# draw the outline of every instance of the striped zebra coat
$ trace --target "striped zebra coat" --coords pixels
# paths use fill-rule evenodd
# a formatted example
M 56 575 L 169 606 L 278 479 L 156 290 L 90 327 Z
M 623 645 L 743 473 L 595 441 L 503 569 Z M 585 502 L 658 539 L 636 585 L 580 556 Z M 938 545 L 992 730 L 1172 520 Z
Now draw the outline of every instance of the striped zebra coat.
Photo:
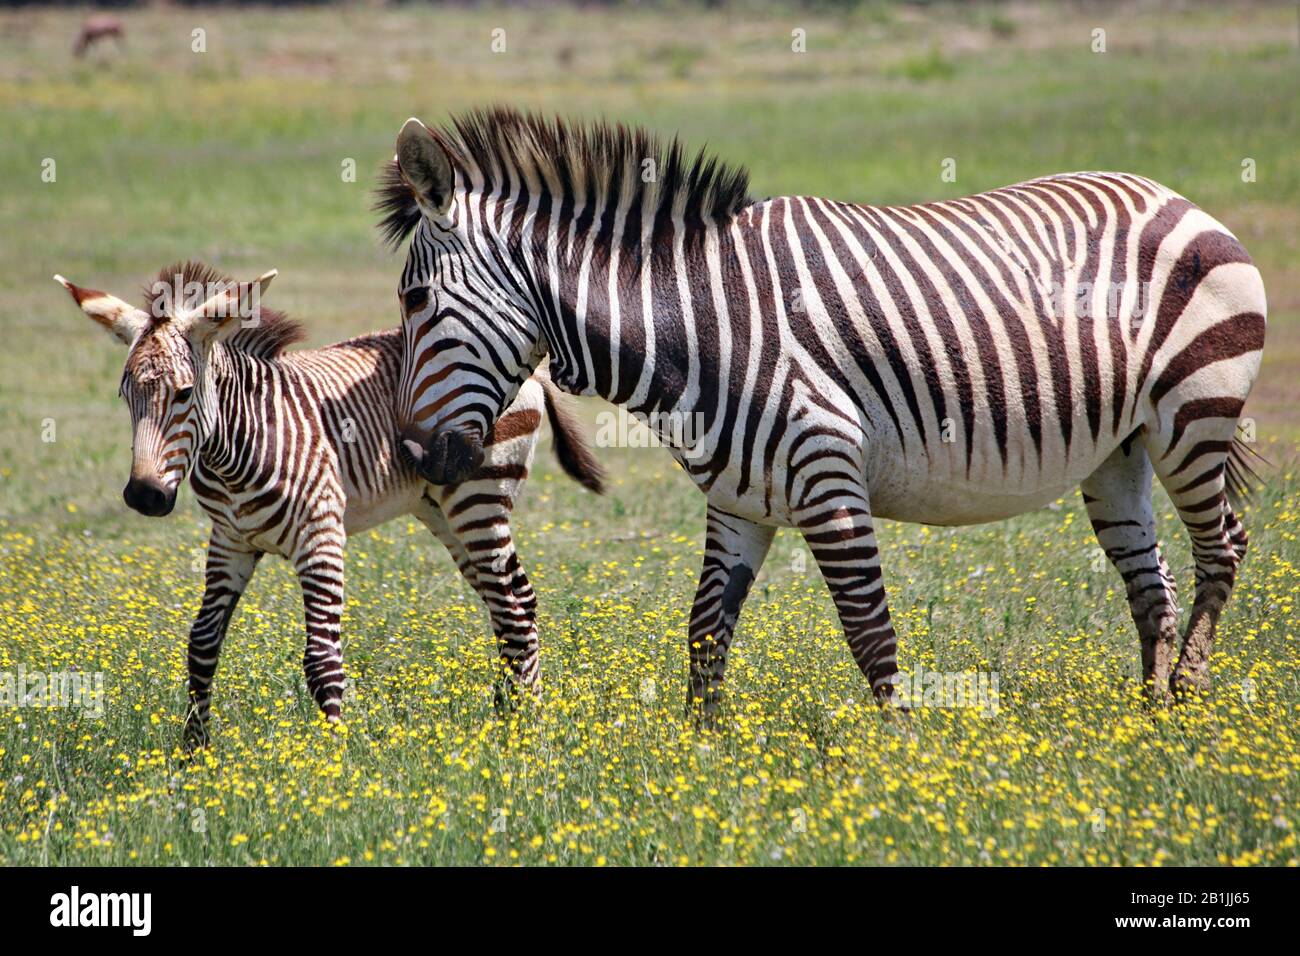
M 188 640 L 189 700 L 186 739 L 192 745 L 206 742 L 213 676 L 230 618 L 262 555 L 270 552 L 293 561 L 303 592 L 306 627 L 305 673 L 308 689 L 328 720 L 338 720 L 345 686 L 340 641 L 346 538 L 402 515 L 414 515 L 441 541 L 487 607 L 503 664 L 513 685 L 538 686 L 536 600 L 512 541 L 509 516 L 533 460 L 543 408 L 549 415 L 560 461 L 575 479 L 598 492 L 601 474 L 547 379 L 531 377 L 492 430 L 482 466 L 459 483 L 431 487 L 396 451 L 395 397 L 402 353 L 400 330 L 374 333 L 315 350 L 283 351 L 301 338 L 301 328 L 282 314 L 260 307 L 260 295 L 274 272 L 253 283 L 236 283 L 199 263 L 164 268 L 152 290 L 149 312 L 57 277 L 85 312 L 130 347 L 120 389 L 133 418 L 133 463 L 123 497 L 130 507 L 150 517 L 169 514 L 187 472 L 199 503 L 212 520 L 203 599 Z
M 714 708 L 738 612 L 779 525 L 801 531 L 832 593 L 853 655 L 880 701 L 891 701 L 898 668 L 874 525 L 877 516 L 946 526 L 992 521 L 1036 509 L 1078 485 L 1101 546 L 1122 576 L 1141 642 L 1146 687 L 1154 696 L 1207 687 L 1210 644 L 1247 541 L 1226 493 L 1245 476 L 1236 425 L 1261 363 L 1266 305 L 1261 277 L 1232 233 L 1185 199 L 1151 180 L 1117 172 L 1052 176 L 962 199 L 904 207 L 862 206 L 803 196 L 751 201 L 745 172 L 622 127 L 580 127 L 499 110 L 472 114 L 435 131 L 412 119 L 401 131 L 385 194 L 388 238 L 412 237 L 401 281 L 407 361 L 398 405 L 405 443 L 430 481 L 453 480 L 474 468 L 493 422 L 543 357 L 561 388 L 623 404 L 637 414 L 685 417 L 691 439 L 673 452 L 708 500 L 706 554 L 689 627 L 691 700 Z M 1179 620 L 1175 582 L 1158 549 L 1150 493 L 1153 473 L 1163 483 L 1191 537 L 1197 571 L 1194 606 L 1175 662 Z

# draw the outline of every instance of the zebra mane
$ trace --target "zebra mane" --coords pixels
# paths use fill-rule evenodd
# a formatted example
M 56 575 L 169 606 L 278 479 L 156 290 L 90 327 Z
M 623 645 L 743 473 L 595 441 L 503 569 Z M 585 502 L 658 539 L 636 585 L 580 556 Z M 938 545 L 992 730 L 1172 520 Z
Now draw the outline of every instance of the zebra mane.
M 212 292 L 214 286 L 233 286 L 235 282 L 233 278 L 206 264 L 195 260 L 187 260 L 161 269 L 153 283 L 144 287 L 145 310 L 154 316 L 154 326 L 166 322 L 171 316 L 167 314 L 158 315 L 154 307 L 158 297 L 157 287 L 159 283 L 175 290 L 179 280 L 181 301 L 173 303 L 174 307 L 185 309 L 197 307 Z M 304 339 L 305 332 L 301 324 L 288 318 L 285 313 L 262 306 L 259 310 L 259 321 L 257 325 L 239 329 L 223 342 L 228 348 L 261 358 L 274 358 L 283 352 L 285 348 Z M 196 283 L 200 291 L 187 290 L 186 287 Z
M 419 223 L 422 214 L 417 204 L 413 190 L 401 175 L 396 158 L 388 161 L 381 170 L 379 183 L 375 190 L 376 201 L 373 210 L 384 214 L 378 225 L 383 243 L 392 250 L 396 250 L 409 236 Z
M 514 179 L 535 180 L 547 188 L 557 183 L 560 197 L 582 195 L 589 206 L 628 194 L 632 208 L 654 211 L 656 222 L 675 212 L 684 217 L 689 235 L 707 223 L 726 224 L 750 203 L 748 170 L 722 162 L 702 149 L 691 156 L 676 137 L 666 142 L 645 129 L 600 121 L 582 124 L 501 107 L 464 113 L 433 132 L 463 176 L 491 192 Z M 395 159 L 382 169 L 375 210 L 384 214 L 378 226 L 385 242 L 393 249 L 405 240 L 419 223 L 420 213 L 411 189 L 401 175 Z M 626 241 L 635 244 L 641 240 L 634 229 Z

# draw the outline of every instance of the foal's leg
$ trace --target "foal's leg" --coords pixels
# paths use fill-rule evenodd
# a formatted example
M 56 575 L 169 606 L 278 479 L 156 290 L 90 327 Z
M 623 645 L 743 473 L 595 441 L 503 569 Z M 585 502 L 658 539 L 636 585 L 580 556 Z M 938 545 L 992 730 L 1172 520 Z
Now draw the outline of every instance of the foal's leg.
M 187 657 L 189 706 L 184 731 L 186 749 L 204 746 L 209 742 L 207 729 L 211 699 L 211 688 L 220 652 L 235 606 L 248 584 L 261 554 L 227 535 L 214 526 L 210 538 L 205 571 L 205 588 L 200 608 L 190 631 Z
M 467 549 L 452 531 L 438 503 L 426 495 L 421 500 L 413 513 L 447 550 L 464 579 L 478 592 L 477 571 Z
M 303 664 L 307 687 L 328 721 L 337 722 L 340 718 L 345 679 L 341 651 L 341 619 L 344 603 L 344 552 L 346 536 L 340 515 L 320 519 L 304 532 L 292 558 L 303 595 L 306 629 L 306 642 Z
M 1141 641 L 1144 688 L 1148 696 L 1158 699 L 1167 696 L 1178 626 L 1177 587 L 1158 546 L 1151 497 L 1152 464 L 1144 445 L 1132 440 L 1116 450 L 1079 488 L 1099 544 L 1126 584 L 1129 607 Z
M 466 580 L 472 585 L 489 612 L 503 671 L 510 689 L 526 688 L 540 695 L 539 641 L 536 624 L 536 597 L 516 552 L 509 522 L 515 488 L 504 488 L 498 479 L 471 480 L 456 486 L 430 486 L 436 502 L 427 493 L 416 516 L 444 543 Z
M 710 505 L 707 512 L 707 534 L 703 565 L 689 623 L 689 662 L 688 703 L 692 708 L 702 707 L 705 715 L 715 714 L 719 704 L 728 651 L 740 609 L 775 536 L 775 528 L 734 516 Z

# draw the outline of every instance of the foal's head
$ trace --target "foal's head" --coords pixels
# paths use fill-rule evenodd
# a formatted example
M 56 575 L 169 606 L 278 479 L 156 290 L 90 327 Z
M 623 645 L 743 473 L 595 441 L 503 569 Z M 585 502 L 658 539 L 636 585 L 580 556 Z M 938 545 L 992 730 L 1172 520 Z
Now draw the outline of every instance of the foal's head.
M 235 282 L 202 265 L 188 263 L 164 270 L 146 291 L 146 309 L 137 308 L 110 294 L 77 286 L 60 276 L 55 276 L 88 316 L 129 348 L 119 391 L 132 415 L 133 455 L 130 477 L 122 495 L 127 505 L 146 516 L 166 516 L 174 507 L 177 492 L 206 436 L 211 433 L 217 412 L 210 362 L 215 343 L 261 324 L 260 296 L 277 272 L 271 271 L 251 282 Z

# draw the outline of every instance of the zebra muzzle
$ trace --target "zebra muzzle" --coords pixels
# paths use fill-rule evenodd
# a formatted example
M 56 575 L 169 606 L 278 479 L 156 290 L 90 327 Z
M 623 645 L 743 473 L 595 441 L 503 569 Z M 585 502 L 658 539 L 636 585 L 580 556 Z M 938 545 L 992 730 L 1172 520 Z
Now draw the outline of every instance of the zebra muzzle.
M 169 492 L 162 484 L 149 480 L 132 477 L 124 488 L 123 497 L 126 504 L 134 510 L 146 516 L 159 517 L 168 515 L 174 508 L 176 497 L 175 489 Z
M 457 484 L 469 478 L 480 466 L 484 458 L 482 441 L 477 435 L 456 430 L 444 430 L 433 434 L 423 444 L 411 437 L 404 437 L 401 444 L 404 457 L 408 458 L 422 478 L 430 483 L 442 485 Z

